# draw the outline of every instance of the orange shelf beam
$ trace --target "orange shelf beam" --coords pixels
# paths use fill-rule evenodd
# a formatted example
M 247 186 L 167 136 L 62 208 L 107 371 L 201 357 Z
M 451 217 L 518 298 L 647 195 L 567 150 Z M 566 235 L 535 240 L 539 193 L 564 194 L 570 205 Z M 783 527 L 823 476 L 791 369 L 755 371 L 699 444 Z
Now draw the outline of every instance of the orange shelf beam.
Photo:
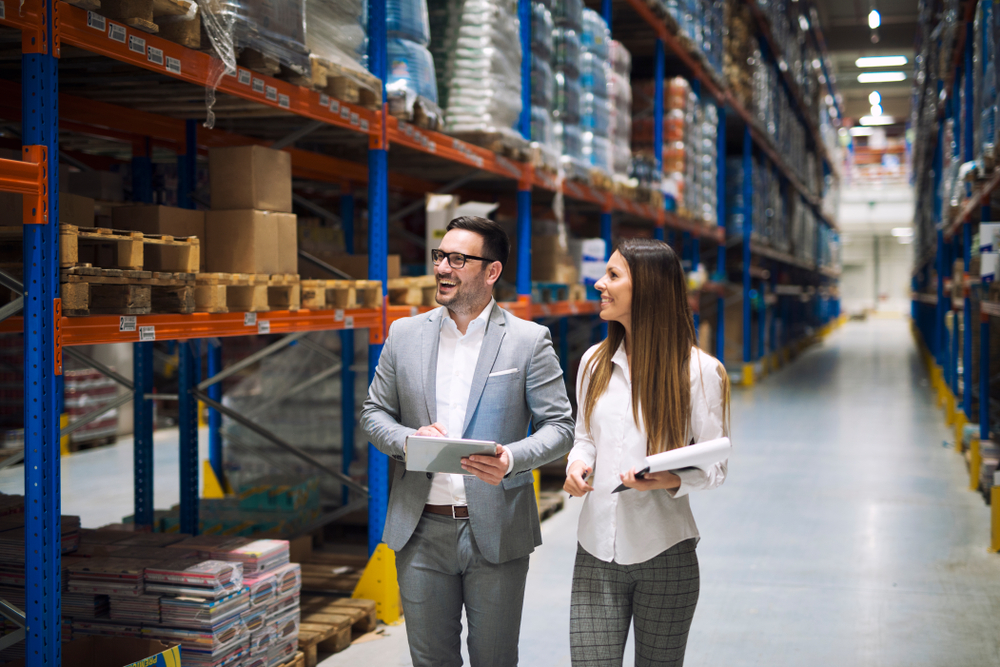
M 37 163 L 12 160 L 0 159 L 0 192 L 6 192 L 31 195 L 38 195 L 42 193 L 42 183 L 41 165 Z

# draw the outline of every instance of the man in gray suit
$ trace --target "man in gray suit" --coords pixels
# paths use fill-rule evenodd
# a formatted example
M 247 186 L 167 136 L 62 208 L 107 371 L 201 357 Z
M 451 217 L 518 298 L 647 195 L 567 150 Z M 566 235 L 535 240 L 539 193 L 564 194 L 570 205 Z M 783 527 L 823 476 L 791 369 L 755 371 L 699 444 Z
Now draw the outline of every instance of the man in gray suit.
M 492 290 L 509 256 L 510 242 L 502 228 L 486 218 L 460 217 L 450 223 L 438 249 L 432 252 L 437 282 L 437 301 L 445 307 L 392 324 L 361 414 L 361 427 L 378 449 L 396 460 L 383 540 L 396 552 L 397 571 L 413 666 L 461 666 L 461 612 L 464 604 L 469 624 L 468 646 L 472 666 L 516 666 L 518 640 L 529 554 L 542 542 L 531 470 L 566 453 L 572 444 L 574 426 L 560 366 L 547 329 L 507 313 L 492 299 Z M 497 441 L 496 455 L 462 459 L 468 476 L 405 471 L 405 439 L 409 434 Z

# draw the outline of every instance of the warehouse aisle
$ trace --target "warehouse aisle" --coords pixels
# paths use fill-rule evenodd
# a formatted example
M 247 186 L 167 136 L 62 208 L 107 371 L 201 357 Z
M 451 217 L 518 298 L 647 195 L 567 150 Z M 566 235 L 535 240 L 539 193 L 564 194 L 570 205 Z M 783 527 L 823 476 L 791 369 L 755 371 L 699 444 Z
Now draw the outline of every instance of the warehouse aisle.
M 686 667 L 737 666 L 800 667 L 804 665 L 920 666 L 1000 664 L 1000 556 L 987 554 L 989 511 L 980 498 L 965 489 L 968 475 L 960 457 L 941 445 L 948 435 L 934 403 L 905 319 L 851 323 L 752 390 L 734 390 L 733 415 L 735 452 L 725 486 L 691 500 L 703 537 L 699 547 L 703 587 L 689 642 Z M 521 638 L 521 666 L 532 667 L 568 665 L 568 601 L 579 500 L 571 500 L 565 510 L 543 524 L 544 545 L 532 557 Z M 387 629 L 388 638 L 356 646 L 323 662 L 324 667 L 365 664 L 391 667 L 409 665 L 404 626 Z

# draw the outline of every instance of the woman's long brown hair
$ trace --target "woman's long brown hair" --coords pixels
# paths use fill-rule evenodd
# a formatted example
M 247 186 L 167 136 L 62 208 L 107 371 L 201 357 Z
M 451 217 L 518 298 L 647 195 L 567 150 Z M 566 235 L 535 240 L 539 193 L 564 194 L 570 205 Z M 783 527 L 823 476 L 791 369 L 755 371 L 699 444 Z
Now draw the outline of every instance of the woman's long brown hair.
M 633 417 L 638 425 L 641 416 L 647 437 L 647 456 L 684 446 L 691 420 L 691 381 L 689 364 L 696 339 L 683 270 L 677 254 L 664 242 L 646 239 L 628 239 L 621 242 L 617 250 L 628 265 L 632 286 L 631 319 L 632 332 L 631 351 L 632 405 Z M 612 358 L 625 338 L 625 327 L 617 322 L 608 322 L 608 337 L 601 343 L 583 372 L 591 372 L 583 412 L 588 431 L 597 401 L 607 390 L 613 370 Z M 728 412 L 728 378 L 723 370 L 719 372 L 724 384 L 724 411 Z

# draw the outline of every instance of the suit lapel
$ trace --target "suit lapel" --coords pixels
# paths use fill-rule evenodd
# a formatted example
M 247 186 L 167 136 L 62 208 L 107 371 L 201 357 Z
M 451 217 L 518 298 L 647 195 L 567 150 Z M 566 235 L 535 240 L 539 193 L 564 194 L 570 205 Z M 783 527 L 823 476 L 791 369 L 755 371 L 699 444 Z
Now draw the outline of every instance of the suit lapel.
M 423 379 L 423 391 L 429 418 L 428 425 L 436 422 L 436 378 L 440 332 L 440 314 L 443 309 L 437 309 L 427 318 L 422 334 L 422 352 L 421 361 L 424 372 Z
M 499 305 L 494 305 L 485 333 L 471 387 L 463 428 L 463 437 L 481 398 L 488 376 L 493 367 L 505 334 L 505 321 L 503 312 Z

